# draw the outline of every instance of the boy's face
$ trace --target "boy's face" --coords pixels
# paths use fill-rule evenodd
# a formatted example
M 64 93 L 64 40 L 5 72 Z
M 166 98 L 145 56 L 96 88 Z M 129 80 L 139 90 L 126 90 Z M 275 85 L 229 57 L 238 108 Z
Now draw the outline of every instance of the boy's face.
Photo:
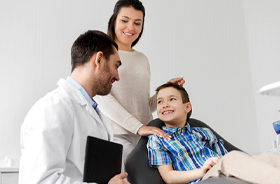
M 165 122 L 166 126 L 178 127 L 181 126 L 181 127 L 185 126 L 187 115 L 187 113 L 191 110 L 191 106 L 190 102 L 186 103 L 183 103 L 182 98 L 180 93 L 177 89 L 172 87 L 168 87 L 160 90 L 157 95 L 157 114 L 159 118 L 160 119 Z

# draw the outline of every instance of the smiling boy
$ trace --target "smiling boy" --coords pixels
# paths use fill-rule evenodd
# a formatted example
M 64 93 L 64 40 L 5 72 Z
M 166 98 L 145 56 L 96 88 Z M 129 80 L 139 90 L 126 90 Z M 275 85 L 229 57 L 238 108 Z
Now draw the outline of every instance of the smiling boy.
M 171 136 L 170 140 L 151 135 L 147 144 L 149 163 L 152 167 L 157 167 L 161 176 L 166 183 L 196 183 L 202 179 L 206 179 L 210 177 L 221 176 L 234 176 L 246 181 L 254 183 L 280 183 L 280 156 L 275 154 L 263 154 L 255 158 L 244 153 L 236 151 L 233 151 L 227 154 L 227 150 L 223 147 L 223 142 L 216 137 L 210 129 L 201 127 L 192 127 L 186 122 L 188 113 L 192 108 L 188 94 L 184 88 L 178 85 L 170 83 L 166 83 L 156 89 L 157 93 L 157 114 L 160 120 L 164 122 L 166 126 L 163 126 L 163 130 Z

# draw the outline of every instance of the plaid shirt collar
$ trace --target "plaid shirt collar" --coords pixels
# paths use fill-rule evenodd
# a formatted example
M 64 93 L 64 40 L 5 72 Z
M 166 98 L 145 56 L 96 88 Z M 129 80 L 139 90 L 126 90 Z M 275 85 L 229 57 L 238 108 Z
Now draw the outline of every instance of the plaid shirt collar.
M 187 122 L 185 126 L 183 127 L 170 127 L 164 126 L 162 127 L 163 131 L 167 133 L 172 136 L 173 134 L 181 130 L 182 129 L 184 129 L 188 132 L 192 134 L 193 132 L 192 133 L 192 128 L 190 126 L 188 122 Z

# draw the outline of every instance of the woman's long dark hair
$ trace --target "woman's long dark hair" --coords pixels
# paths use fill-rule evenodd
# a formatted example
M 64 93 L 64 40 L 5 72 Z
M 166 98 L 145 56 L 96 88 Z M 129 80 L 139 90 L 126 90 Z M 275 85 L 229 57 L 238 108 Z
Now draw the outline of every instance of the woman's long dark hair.
M 138 0 L 119 0 L 115 5 L 113 12 L 113 14 L 109 20 L 108 24 L 108 28 L 107 33 L 111 39 L 115 40 L 115 24 L 117 16 L 118 15 L 121 8 L 124 7 L 131 7 L 142 12 L 143 14 L 142 30 L 141 31 L 137 39 L 133 42 L 132 43 L 131 47 L 132 47 L 137 44 L 141 37 L 144 27 L 145 9 L 142 3 Z

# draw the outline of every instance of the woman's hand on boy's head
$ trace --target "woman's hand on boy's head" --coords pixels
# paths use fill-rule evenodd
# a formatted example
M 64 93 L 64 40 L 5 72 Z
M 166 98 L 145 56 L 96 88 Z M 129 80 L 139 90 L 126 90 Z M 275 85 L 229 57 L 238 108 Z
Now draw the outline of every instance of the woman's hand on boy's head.
M 203 171 L 205 173 L 215 165 L 216 165 L 216 164 L 219 160 L 219 158 L 217 157 L 214 157 L 207 159 L 204 164 L 201 168 Z
M 177 77 L 179 78 L 174 78 L 169 81 L 170 82 L 175 83 L 181 86 L 183 86 L 184 82 L 185 84 L 185 79 L 184 81 L 183 77 Z
M 170 140 L 171 136 L 159 128 L 150 126 L 148 126 L 144 125 L 140 127 L 137 133 L 138 135 L 143 136 L 155 135 L 164 139 L 166 139 Z

